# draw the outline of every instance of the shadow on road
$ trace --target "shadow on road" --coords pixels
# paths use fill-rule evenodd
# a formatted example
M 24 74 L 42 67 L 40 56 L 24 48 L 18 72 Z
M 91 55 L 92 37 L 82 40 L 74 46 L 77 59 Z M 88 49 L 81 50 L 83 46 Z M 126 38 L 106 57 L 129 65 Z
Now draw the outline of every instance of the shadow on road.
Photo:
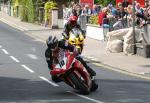
M 97 95 L 97 99 L 101 99 L 100 100 L 105 102 L 108 103 L 150 103 L 150 97 L 149 99 L 150 93 L 150 81 L 144 81 L 128 80 L 116 80 L 100 79 L 102 80 L 97 80 L 97 81 L 99 84 L 99 89 L 98 93 L 101 95 Z
M 12 102 L 19 103 L 33 103 L 31 102 L 38 103 L 36 102 L 41 103 L 43 101 L 54 102 L 60 102 L 61 100 L 65 102 L 66 101 L 74 101 L 74 96 L 69 93 L 68 93 L 63 89 L 59 87 L 54 87 L 46 82 L 41 80 L 34 81 L 29 79 L 12 78 L 6 77 L 0 77 L 0 103 Z M 45 103 L 47 102 L 43 102 Z
M 86 99 L 79 98 L 78 96 L 72 95 L 69 93 L 65 91 L 68 91 L 61 87 L 54 87 L 44 81 L 40 80 L 35 81 L 28 79 L 13 78 L 5 77 L 0 77 L 0 102 L 2 103 L 11 102 L 24 103 L 28 102 L 29 103 L 33 102 L 37 103 L 45 102 L 43 103 L 52 102 L 60 102 L 62 100 L 66 100 L 62 102 L 73 102 L 76 103 L 82 100 L 86 101 L 84 100 Z M 102 101 L 105 103 L 150 103 L 150 97 L 149 99 L 150 93 L 150 82 L 148 81 L 125 80 L 114 80 L 102 79 L 98 79 L 97 81 L 99 85 L 99 89 L 95 92 L 87 96 L 89 97 L 98 100 Z
M 146 67 L 150 69 L 150 65 L 139 65 L 142 67 Z

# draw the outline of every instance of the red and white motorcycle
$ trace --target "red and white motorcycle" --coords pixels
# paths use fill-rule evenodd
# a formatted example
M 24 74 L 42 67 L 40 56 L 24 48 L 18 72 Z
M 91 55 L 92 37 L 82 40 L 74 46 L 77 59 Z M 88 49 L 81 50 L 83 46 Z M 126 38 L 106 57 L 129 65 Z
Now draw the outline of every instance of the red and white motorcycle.
M 80 61 L 75 58 L 77 54 L 76 52 L 71 52 L 64 50 L 63 50 L 59 48 L 58 52 L 53 52 L 53 56 L 55 57 L 53 65 L 53 71 L 52 69 L 50 73 L 52 76 L 56 76 L 70 86 L 75 89 L 79 91 L 80 93 L 85 94 L 89 94 L 91 92 L 92 82 L 91 78 L 85 67 L 84 67 Z

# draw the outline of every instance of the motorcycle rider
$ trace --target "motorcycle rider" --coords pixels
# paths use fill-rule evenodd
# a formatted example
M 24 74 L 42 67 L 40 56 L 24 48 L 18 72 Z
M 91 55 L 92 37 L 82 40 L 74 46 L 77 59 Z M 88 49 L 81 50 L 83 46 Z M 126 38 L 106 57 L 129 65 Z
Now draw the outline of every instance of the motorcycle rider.
M 69 37 L 69 32 L 74 28 L 78 28 L 82 33 L 85 39 L 85 31 L 81 29 L 81 27 L 78 23 L 78 21 L 77 23 L 78 17 L 76 16 L 70 16 L 68 22 L 65 24 L 63 32 L 63 37 L 64 35 L 66 40 L 67 39 L 68 41 Z
M 45 52 L 45 55 L 49 70 L 52 70 L 53 68 L 52 66 L 54 57 L 53 56 L 53 51 L 57 50 L 59 48 L 66 50 L 68 50 L 72 52 L 76 50 L 76 47 L 72 45 L 70 45 L 66 42 L 68 41 L 61 40 L 57 41 L 59 40 L 55 37 L 57 36 L 49 36 L 49 37 L 46 42 L 46 43 L 48 47 Z M 80 56 L 76 56 L 76 59 L 80 61 L 87 70 L 91 77 L 96 76 L 96 75 L 95 71 L 92 70 Z M 60 82 L 61 80 L 56 76 L 52 76 L 52 80 L 55 82 Z M 91 90 L 91 91 L 95 91 L 98 87 L 98 86 L 95 82 L 94 80 L 92 81 L 94 86 Z

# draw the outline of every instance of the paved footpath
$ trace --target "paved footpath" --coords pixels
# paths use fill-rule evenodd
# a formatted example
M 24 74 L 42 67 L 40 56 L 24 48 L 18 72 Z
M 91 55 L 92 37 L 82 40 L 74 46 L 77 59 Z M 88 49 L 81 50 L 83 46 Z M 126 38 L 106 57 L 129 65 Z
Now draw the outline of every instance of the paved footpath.
M 150 80 L 150 58 L 144 58 L 140 56 L 134 55 L 128 55 L 128 56 L 123 53 L 110 53 L 110 52 L 106 50 L 106 42 L 102 41 L 95 40 L 88 37 L 87 37 L 85 41 L 85 45 L 83 51 L 83 56 L 95 61 L 94 63 L 97 65 L 105 67 L 108 69 L 109 69 L 125 73 L 148 79 Z M 0 21 L 2 21 L 8 24 L 13 27 L 25 32 L 26 34 L 42 41 L 43 43 L 47 39 L 49 35 L 53 35 L 60 36 L 62 29 L 51 29 L 48 27 L 41 26 L 28 23 L 22 22 L 20 20 L 13 17 L 11 17 L 4 13 L 0 12 Z

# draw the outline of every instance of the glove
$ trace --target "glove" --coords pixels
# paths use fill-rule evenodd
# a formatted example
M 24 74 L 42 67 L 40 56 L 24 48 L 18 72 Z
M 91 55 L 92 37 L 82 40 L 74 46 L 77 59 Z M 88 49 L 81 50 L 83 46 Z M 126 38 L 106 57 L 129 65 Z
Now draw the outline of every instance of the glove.
M 69 38 L 70 37 L 65 34 L 67 33 L 62 33 L 62 35 L 63 39 L 68 40 Z
M 87 35 L 83 34 L 83 37 L 86 38 L 86 36 Z
M 84 30 L 82 30 L 82 34 L 85 39 L 86 37 L 86 31 Z

